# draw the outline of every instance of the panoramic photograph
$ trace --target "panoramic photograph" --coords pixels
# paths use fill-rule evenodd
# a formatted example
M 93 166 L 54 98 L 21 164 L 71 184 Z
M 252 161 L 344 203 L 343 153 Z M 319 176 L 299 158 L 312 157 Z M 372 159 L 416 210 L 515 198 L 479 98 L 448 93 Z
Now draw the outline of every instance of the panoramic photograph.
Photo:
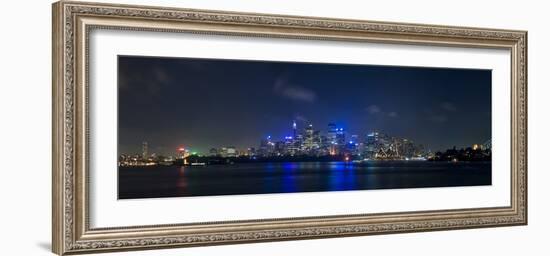
M 129 56 L 118 56 L 118 198 L 123 199 L 317 192 L 491 185 L 491 70 L 322 63 Z

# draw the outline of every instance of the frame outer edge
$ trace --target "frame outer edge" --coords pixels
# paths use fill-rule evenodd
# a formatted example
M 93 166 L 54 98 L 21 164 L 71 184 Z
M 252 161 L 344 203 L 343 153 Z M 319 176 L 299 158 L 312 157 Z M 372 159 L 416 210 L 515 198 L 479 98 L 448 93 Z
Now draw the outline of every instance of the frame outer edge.
M 52 193 L 52 251 L 59 255 L 96 252 L 137 250 L 225 244 L 262 242 L 395 233 L 476 228 L 527 224 L 527 49 L 527 31 L 518 31 L 427 25 L 343 20 L 313 17 L 285 16 L 262 14 L 222 12 L 215 11 L 128 5 L 63 1 L 52 4 L 52 98 L 52 178 L 53 182 Z M 209 23 L 251 25 L 263 27 L 286 26 L 290 28 L 328 30 L 340 30 L 360 33 L 366 31 L 384 34 L 394 33 L 410 35 L 404 41 L 413 42 L 421 42 L 424 36 L 441 38 L 445 37 L 450 41 L 461 39 L 484 40 L 483 45 L 489 47 L 491 40 L 500 40 L 515 46 L 518 63 L 512 67 L 518 76 L 513 80 L 517 81 L 519 101 L 518 114 L 519 150 L 523 149 L 524 154 L 518 156 L 517 167 L 525 172 L 516 173 L 518 179 L 515 183 L 521 194 L 516 199 L 523 203 L 508 216 L 465 216 L 448 220 L 408 221 L 385 224 L 337 226 L 333 227 L 293 228 L 281 230 L 256 230 L 244 232 L 225 232 L 209 234 L 182 235 L 134 238 L 121 236 L 107 239 L 83 239 L 75 228 L 79 217 L 75 212 L 79 206 L 80 194 L 75 189 L 78 185 L 78 158 L 76 142 L 78 135 L 76 125 L 80 117 L 77 104 L 78 84 L 78 45 L 74 34 L 80 29 L 73 18 L 80 16 L 98 14 L 111 17 L 134 17 L 153 20 L 163 18 L 189 20 L 200 23 Z M 426 40 L 421 44 L 431 44 L 432 40 Z M 463 41 L 457 45 L 468 43 Z
M 528 108 L 529 110 L 528 101 L 528 51 L 528 31 L 523 31 L 524 45 L 522 54 L 524 55 L 522 59 L 523 63 L 522 69 L 523 76 L 520 80 L 523 82 L 524 104 L 522 107 L 524 112 L 524 120 L 522 120 L 524 123 L 524 135 L 523 139 L 524 155 L 522 156 L 524 163 L 523 167 L 524 171 L 523 183 L 524 189 L 523 199 L 524 203 L 524 213 L 523 225 L 528 225 L 529 220 L 528 211 L 528 175 L 528 137 L 528 129 L 529 125 L 528 120 Z
M 64 123 L 63 114 L 63 49 L 63 24 L 62 20 L 63 14 L 63 2 L 56 2 L 52 4 L 52 98 L 52 172 L 52 241 L 51 248 L 52 252 L 59 255 L 63 255 L 65 251 L 64 244 L 64 224 L 63 175 L 63 127 Z

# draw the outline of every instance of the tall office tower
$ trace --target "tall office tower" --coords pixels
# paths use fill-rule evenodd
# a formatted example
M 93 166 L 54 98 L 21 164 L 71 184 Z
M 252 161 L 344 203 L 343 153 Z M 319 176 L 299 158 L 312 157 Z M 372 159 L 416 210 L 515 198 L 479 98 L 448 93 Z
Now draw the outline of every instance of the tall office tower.
M 312 124 L 311 124 L 307 127 L 305 128 L 304 143 L 303 142 L 304 148 L 305 150 L 309 150 L 313 148 L 314 140 L 314 132 Z
M 378 132 L 372 132 L 368 134 L 367 135 L 366 141 L 365 141 L 367 145 L 374 145 L 378 140 Z
M 347 143 L 346 142 L 345 132 L 343 128 L 337 128 L 336 137 L 336 141 L 337 145 L 342 146 L 343 146 Z
M 294 137 L 290 136 L 285 136 L 283 151 L 283 154 L 289 155 L 293 155 L 295 154 L 297 150 L 294 143 L 295 142 Z
M 351 135 L 350 140 L 351 142 L 355 144 L 359 143 L 359 136 L 357 135 Z
M 349 142 L 347 146 L 349 152 L 353 154 L 357 154 L 360 153 L 359 150 L 360 149 L 359 136 L 357 135 L 351 135 L 350 138 Z
M 336 124 L 332 123 L 329 123 L 328 126 L 327 139 L 329 144 L 336 144 L 336 137 L 337 131 Z
M 303 134 L 299 133 L 298 133 L 294 139 L 294 147 L 296 150 L 296 154 L 298 154 L 303 153 L 304 147 L 304 138 Z
M 255 156 L 256 154 L 256 149 L 253 147 L 251 147 L 247 149 L 247 155 L 250 156 Z
M 267 139 L 264 139 L 260 141 L 260 146 L 258 150 L 258 154 L 261 156 L 267 156 L 268 154 L 268 147 L 269 147 Z
M 261 140 L 259 149 L 258 154 L 260 154 L 262 156 L 271 156 L 274 152 L 275 144 L 272 140 L 271 136 L 267 136 L 266 139 L 262 140 Z
M 337 139 L 337 131 L 336 124 L 334 123 L 328 123 L 328 127 L 326 139 L 324 143 L 324 147 L 327 152 L 331 155 L 336 155 L 338 152 Z
M 147 142 L 143 142 L 142 145 L 142 158 L 144 159 L 148 159 L 148 144 Z

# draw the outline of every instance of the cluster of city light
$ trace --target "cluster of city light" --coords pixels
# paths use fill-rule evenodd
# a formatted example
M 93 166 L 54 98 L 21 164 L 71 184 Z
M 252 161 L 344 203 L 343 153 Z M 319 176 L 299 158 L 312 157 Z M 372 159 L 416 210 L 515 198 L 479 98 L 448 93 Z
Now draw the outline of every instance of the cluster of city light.
M 379 132 L 371 132 L 362 137 L 357 135 L 351 135 L 346 141 L 346 132 L 343 127 L 338 127 L 333 123 L 329 123 L 325 133 L 313 129 L 312 123 L 299 131 L 297 124 L 293 121 L 292 128 L 293 135 L 284 136 L 282 140 L 275 140 L 271 135 L 262 139 L 258 148 L 250 147 L 240 151 L 233 146 L 228 146 L 210 149 L 208 153 L 204 155 L 182 146 L 177 148 L 175 157 L 158 156 L 154 153 L 149 155 L 147 142 L 142 142 L 142 154 L 128 155 L 120 155 L 119 160 L 119 166 L 137 166 L 170 165 L 179 159 L 184 164 L 188 164 L 187 159 L 191 156 L 203 157 L 204 156 L 228 158 L 243 157 L 255 158 L 286 157 L 326 157 L 341 157 L 344 161 L 359 160 L 416 160 L 437 159 L 437 155 L 426 151 L 422 145 L 418 145 L 408 139 L 395 137 Z M 481 144 L 474 144 L 470 149 L 478 153 L 483 149 L 485 156 L 490 155 L 491 140 Z M 455 159 L 454 156 L 445 155 L 445 158 Z
M 329 123 L 327 131 L 324 133 L 318 130 L 314 130 L 311 123 L 302 130 L 298 130 L 296 122 L 293 122 L 292 128 L 293 136 L 284 136 L 282 140 L 274 140 L 270 135 L 261 141 L 258 150 L 253 153 L 262 157 L 285 156 L 343 156 L 349 159 L 353 158 L 370 159 L 406 159 L 423 158 L 425 153 L 421 145 L 415 145 L 411 140 L 393 137 L 377 132 L 372 132 L 361 138 L 359 135 L 351 135 L 348 141 L 346 132 L 343 127 L 338 127 L 333 123 Z
M 145 166 L 166 165 L 170 165 L 174 162 L 172 157 L 166 157 L 158 156 L 155 154 L 147 155 L 143 154 L 139 154 L 131 155 L 123 154 L 119 156 L 118 165 L 121 166 Z

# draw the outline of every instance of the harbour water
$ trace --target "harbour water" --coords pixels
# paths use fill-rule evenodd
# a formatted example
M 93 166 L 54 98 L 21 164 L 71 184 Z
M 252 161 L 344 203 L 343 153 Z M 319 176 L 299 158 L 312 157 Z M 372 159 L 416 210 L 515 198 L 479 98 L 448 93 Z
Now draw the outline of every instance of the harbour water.
M 378 189 L 418 188 L 431 187 L 469 186 L 491 185 L 491 162 L 454 162 L 402 161 L 374 161 L 359 165 L 342 162 L 294 162 L 272 163 L 248 163 L 228 165 L 190 166 L 158 166 L 136 167 L 119 167 L 118 182 L 119 199 L 201 196 L 305 192 L 338 191 Z

